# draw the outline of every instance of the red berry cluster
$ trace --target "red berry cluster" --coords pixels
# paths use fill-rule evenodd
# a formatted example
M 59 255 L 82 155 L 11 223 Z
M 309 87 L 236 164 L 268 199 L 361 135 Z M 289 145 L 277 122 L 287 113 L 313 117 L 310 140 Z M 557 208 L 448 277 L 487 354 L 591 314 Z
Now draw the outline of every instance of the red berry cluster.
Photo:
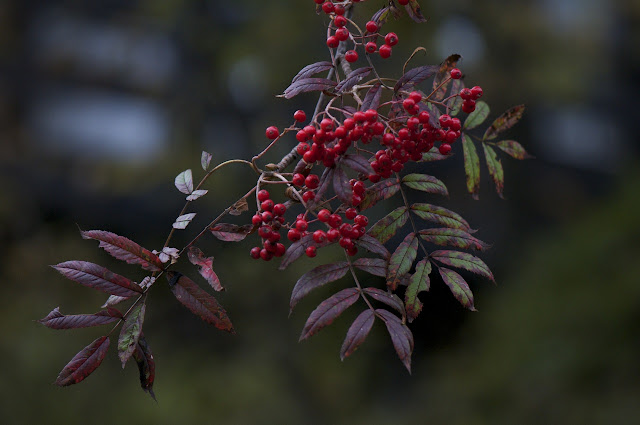
M 265 190 L 260 190 L 257 195 L 258 200 L 260 203 L 260 211 L 252 217 L 252 225 L 259 226 L 258 233 L 262 240 L 262 247 L 255 247 L 251 249 L 250 253 L 252 257 L 256 259 L 261 258 L 267 262 L 274 257 L 281 257 L 286 251 L 286 247 L 280 242 L 281 236 L 279 232 L 285 222 L 284 215 L 287 209 L 285 205 L 280 203 L 276 204 L 270 198 L 269 192 Z
M 474 111 L 476 106 L 476 102 L 483 94 L 483 89 L 479 86 L 475 86 L 472 88 L 463 88 L 460 92 L 460 96 L 463 100 L 462 107 L 461 106 L 462 111 L 466 113 L 470 113 Z

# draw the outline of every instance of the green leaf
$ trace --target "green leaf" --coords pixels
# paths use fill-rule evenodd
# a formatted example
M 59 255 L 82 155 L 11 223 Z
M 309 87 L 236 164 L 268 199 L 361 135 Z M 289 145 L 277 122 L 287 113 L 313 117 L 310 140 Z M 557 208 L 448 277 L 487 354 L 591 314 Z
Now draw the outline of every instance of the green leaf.
M 369 235 L 375 238 L 382 243 L 385 243 L 395 235 L 398 229 L 402 227 L 407 221 L 409 217 L 409 213 L 407 207 L 403 206 L 394 210 L 373 225 L 368 232 Z
M 402 182 L 408 187 L 416 190 L 448 196 L 448 191 L 446 187 L 443 182 L 432 176 L 421 174 L 410 174 L 403 177 Z
M 474 300 L 473 295 L 467 283 L 459 274 L 452 270 L 441 267 L 439 270 L 444 282 L 449 288 L 454 296 L 463 306 L 472 311 L 476 311 L 474 304 Z
M 474 199 L 480 199 L 478 194 L 480 185 L 480 173 L 479 158 L 474 143 L 468 135 L 464 134 L 463 141 L 462 139 L 463 146 L 464 160 L 466 177 L 467 189 Z
M 123 325 L 122 326 L 118 342 L 118 355 L 124 368 L 128 360 L 135 350 L 142 330 L 146 306 L 146 299 L 143 299 L 134 306 L 127 316 Z
M 476 109 L 470 114 L 468 116 L 464 123 L 463 128 L 469 130 L 477 127 L 484 122 L 490 113 L 490 109 L 487 103 L 483 101 L 478 101 L 476 104 Z
M 495 150 L 485 143 L 483 143 L 484 152 L 487 165 L 489 173 L 493 179 L 495 184 L 498 195 L 503 199 L 504 179 L 504 174 L 502 165 L 500 161 L 497 157 Z
M 292 310 L 299 301 L 314 289 L 339 279 L 343 277 L 349 269 L 349 265 L 346 261 L 337 263 L 322 265 L 315 268 L 303 275 L 296 283 L 292 291 L 290 302 L 290 310 Z
M 521 160 L 525 159 L 534 158 L 533 156 L 526 152 L 526 151 L 518 142 L 511 140 L 502 140 L 504 141 L 497 142 L 496 146 L 506 153 L 513 157 L 513 158 Z
M 396 179 L 394 180 L 390 180 L 382 181 L 373 185 L 366 190 L 365 195 L 359 206 L 360 211 L 370 208 L 378 202 L 389 198 L 395 195 L 400 190 L 400 182 Z
M 447 106 L 450 110 L 449 115 L 453 117 L 457 115 L 460 111 L 463 100 L 459 95 L 460 91 L 464 88 L 464 83 L 462 79 L 454 80 L 451 86 L 450 96 L 452 96 L 447 102 Z
M 412 232 L 407 235 L 403 241 L 399 245 L 391 256 L 389 262 L 387 276 L 387 286 L 392 290 L 396 289 L 399 281 L 403 276 L 409 272 L 417 255 L 418 241 L 416 234 Z
M 479 258 L 464 252 L 444 250 L 431 253 L 430 258 L 432 259 L 453 267 L 460 268 L 485 277 L 489 279 L 495 283 L 495 279 L 488 266 Z
M 417 162 L 430 162 L 444 160 L 451 157 L 454 154 L 444 155 L 440 154 L 437 148 L 432 148 L 430 151 L 426 152 L 422 155 L 422 159 Z
M 422 302 L 418 298 L 418 294 L 424 291 L 428 291 L 430 287 L 430 282 L 429 275 L 432 270 L 431 264 L 426 257 L 417 263 L 415 273 L 411 276 L 408 287 L 405 292 L 405 304 L 406 312 L 409 323 L 410 323 L 418 316 L 421 311 L 423 306 Z
M 522 117 L 525 109 L 525 105 L 517 105 L 504 112 L 500 117 L 498 117 L 486 131 L 483 137 L 483 140 L 490 140 L 495 138 L 500 133 L 514 126 Z
M 463 219 L 460 215 L 452 211 L 439 206 L 421 203 L 416 203 L 411 206 L 412 212 L 422 219 L 444 225 L 448 227 L 465 231 L 470 233 L 471 229 L 467 221 Z
M 433 228 L 419 231 L 421 237 L 425 240 L 434 244 L 442 246 L 452 246 L 464 249 L 473 249 L 482 251 L 488 248 L 488 245 L 464 231 L 458 229 L 446 228 Z

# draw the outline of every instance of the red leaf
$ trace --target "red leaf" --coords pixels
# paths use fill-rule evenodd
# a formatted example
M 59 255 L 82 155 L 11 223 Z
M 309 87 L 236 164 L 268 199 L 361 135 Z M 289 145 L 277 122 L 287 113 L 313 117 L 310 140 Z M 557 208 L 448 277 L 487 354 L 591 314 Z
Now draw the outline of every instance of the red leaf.
M 126 238 L 107 231 L 93 230 L 89 231 L 81 231 L 81 234 L 84 239 L 92 239 L 100 241 L 99 246 L 116 258 L 124 261 L 130 264 L 139 264 L 143 269 L 151 271 L 159 271 L 163 269 L 163 264 L 156 255 L 132 241 Z
M 71 361 L 65 366 L 56 379 L 55 384 L 59 386 L 67 386 L 79 383 L 87 377 L 98 368 L 105 357 L 111 340 L 106 336 L 102 336 L 94 341 L 75 355 Z
M 67 261 L 51 267 L 53 267 L 63 275 L 69 279 L 88 287 L 110 294 L 125 297 L 132 297 L 144 291 L 134 282 L 103 267 L 93 263 L 82 261 Z
M 494 139 L 500 133 L 507 130 L 515 125 L 522 117 L 525 109 L 525 105 L 517 105 L 504 112 L 501 116 L 498 117 L 486 131 L 483 137 L 483 141 L 488 140 Z
M 121 329 L 118 341 L 118 355 L 124 368 L 126 363 L 135 350 L 142 331 L 146 307 L 146 300 L 144 299 L 138 302 L 129 312 Z
M 386 277 L 387 269 L 388 264 L 386 260 L 375 258 L 359 258 L 354 261 L 353 265 L 361 270 L 376 276 L 382 277 Z
M 339 279 L 343 277 L 349 269 L 349 266 L 347 262 L 336 263 L 323 265 L 317 267 L 300 277 L 293 288 L 290 303 L 290 309 L 292 310 L 297 303 L 310 292 L 314 289 L 319 287 L 325 284 Z
M 323 91 L 334 87 L 338 84 L 334 81 L 323 78 L 302 78 L 293 82 L 284 92 L 284 96 L 286 99 L 290 99 L 301 93 L 305 92 L 316 91 Z
M 350 90 L 359 82 L 365 77 L 370 74 L 373 68 L 369 67 L 363 67 L 354 70 L 347 75 L 336 87 L 336 93 L 339 94 Z
M 338 316 L 359 299 L 360 293 L 357 288 L 346 288 L 323 301 L 310 315 L 305 325 L 300 338 L 301 341 L 310 337 L 326 326 L 330 325 Z
M 354 321 L 348 330 L 340 352 L 341 361 L 342 360 L 351 355 L 364 341 L 368 335 L 375 319 L 375 316 L 372 310 L 368 309 L 362 312 Z
M 213 257 L 205 257 L 202 251 L 198 248 L 194 246 L 191 246 L 188 251 L 188 257 L 190 262 L 195 265 L 199 266 L 199 272 L 207 281 L 215 291 L 221 291 L 225 289 L 221 284 L 219 278 L 213 270 Z
M 240 226 L 233 224 L 222 223 L 214 226 L 209 229 L 214 236 L 220 240 L 225 241 L 233 242 L 242 241 L 253 230 L 253 226 L 248 224 L 246 225 Z
M 462 230 L 450 228 L 433 228 L 419 231 L 421 237 L 425 240 L 434 244 L 442 246 L 452 246 L 464 249 L 473 249 L 481 251 L 486 250 L 488 245 L 466 232 Z
M 382 93 L 381 87 L 381 83 L 375 83 L 367 92 L 362 102 L 360 109 L 361 111 L 365 111 L 369 109 L 377 110 L 379 106 Z
M 203 290 L 194 282 L 179 272 L 170 271 L 167 274 L 170 288 L 177 299 L 193 313 L 209 324 L 212 324 L 219 329 L 234 333 L 233 326 L 225 310 L 214 297 Z
M 355 243 L 370 252 L 381 255 L 384 259 L 388 259 L 390 256 L 390 252 L 386 249 L 382 243 L 373 237 L 366 234 L 355 240 Z
M 432 76 L 439 70 L 439 66 L 435 65 L 427 65 L 411 69 L 404 74 L 397 82 L 394 88 L 394 91 L 397 92 L 401 89 L 407 89 L 415 85 L 419 84 L 423 81 Z
M 409 233 L 399 245 L 391 256 L 389 261 L 387 277 L 387 286 L 392 290 L 396 289 L 402 277 L 409 272 L 417 255 L 418 239 L 414 233 Z
M 117 310 L 112 308 L 100 311 L 94 314 L 64 315 L 60 312 L 59 307 L 57 307 L 44 318 L 37 321 L 49 328 L 58 330 L 63 329 L 72 329 L 89 327 L 102 325 L 118 321 L 123 315 Z
M 413 335 L 406 325 L 404 325 L 398 317 L 386 310 L 380 309 L 376 309 L 376 313 L 381 317 L 384 322 L 391 337 L 392 342 L 399 358 L 403 363 L 409 372 L 411 374 L 411 357 L 414 345 Z
M 142 332 L 132 356 L 138 365 L 140 381 L 142 389 L 150 394 L 153 399 L 157 400 L 153 391 L 153 386 L 155 378 L 155 363 L 153 355 Z
M 364 288 L 364 292 L 376 300 L 385 304 L 393 308 L 399 312 L 404 318 L 405 315 L 405 310 L 404 305 L 401 299 L 396 295 L 380 289 L 372 287 Z
M 293 78 L 292 83 L 303 78 L 306 78 L 318 73 L 329 70 L 333 68 L 333 63 L 326 61 L 318 62 L 306 66 L 299 71 L 297 75 Z
M 455 298 L 465 307 L 471 311 L 475 311 L 473 295 L 467 283 L 459 274 L 452 270 L 442 267 L 438 270 L 445 283 L 450 289 Z
M 348 154 L 344 154 L 340 163 L 352 169 L 353 170 L 366 175 L 374 174 L 374 171 L 369 161 L 360 155 Z
M 400 182 L 396 179 L 394 180 L 388 180 L 377 183 L 368 188 L 362 201 L 359 207 L 361 211 L 371 207 L 381 200 L 387 199 L 395 195 L 400 189 Z
M 333 176 L 333 184 L 334 190 L 340 201 L 348 205 L 351 205 L 353 193 L 351 185 L 349 183 L 349 178 L 341 167 L 336 167 Z
M 431 253 L 430 257 L 442 263 L 453 267 L 460 268 L 485 277 L 495 282 L 495 278 L 487 265 L 479 258 L 467 253 L 456 251 L 442 250 Z

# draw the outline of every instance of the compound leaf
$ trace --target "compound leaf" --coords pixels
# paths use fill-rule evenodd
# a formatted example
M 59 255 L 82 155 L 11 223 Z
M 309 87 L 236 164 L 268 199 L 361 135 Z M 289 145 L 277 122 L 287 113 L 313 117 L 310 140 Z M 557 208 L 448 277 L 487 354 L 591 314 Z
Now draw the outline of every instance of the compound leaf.
M 440 246 L 452 246 L 464 249 L 473 249 L 482 251 L 488 248 L 488 245 L 463 230 L 448 228 L 433 228 L 431 229 L 424 229 L 419 232 L 422 238 L 427 241 Z
M 301 341 L 310 337 L 326 326 L 330 325 L 340 314 L 357 301 L 360 296 L 360 291 L 356 288 L 346 288 L 337 293 L 320 303 L 316 309 L 312 312 L 306 322 L 299 340 Z
M 445 283 L 449 288 L 456 299 L 466 308 L 472 311 L 476 311 L 474 304 L 474 300 L 473 295 L 467 283 L 459 274 L 452 270 L 442 267 L 438 270 Z
M 496 281 L 488 266 L 479 258 L 464 252 L 443 250 L 431 253 L 430 257 L 442 263 L 453 267 L 460 268 L 485 277 L 494 282 Z
M 100 241 L 99 247 L 102 248 L 114 257 L 130 264 L 139 264 L 143 269 L 151 271 L 158 271 L 162 270 L 164 266 L 158 257 L 150 251 L 142 247 L 129 239 L 110 232 L 97 230 L 81 231 L 81 234 L 84 239 L 92 239 Z
M 79 352 L 73 358 L 62 370 L 54 383 L 59 386 L 67 386 L 79 383 L 87 377 L 98 368 L 105 357 L 110 344 L 110 340 L 106 335 L 98 338 Z
M 373 206 L 378 202 L 389 198 L 395 195 L 400 190 L 400 182 L 396 179 L 394 180 L 388 180 L 382 181 L 373 185 L 367 189 L 361 203 L 360 203 L 359 207 L 361 211 L 369 208 Z
M 429 204 L 419 203 L 411 205 L 411 210 L 419 217 L 425 220 L 444 225 L 451 228 L 462 230 L 468 232 L 471 230 L 468 222 L 455 212 L 442 207 Z
M 292 311 L 296 304 L 312 290 L 324 285 L 327 283 L 335 281 L 343 277 L 349 269 L 349 266 L 347 262 L 339 262 L 337 263 L 329 264 L 318 266 L 300 277 L 293 288 L 290 303 L 290 308 Z
M 109 294 L 124 297 L 130 297 L 144 292 L 136 283 L 103 267 L 93 263 L 82 261 L 67 261 L 51 267 L 59 271 L 63 276 L 80 284 Z
M 364 341 L 368 335 L 375 319 L 374 311 L 368 309 L 361 312 L 351 325 L 348 331 L 340 351 L 340 356 L 342 360 L 351 355 Z

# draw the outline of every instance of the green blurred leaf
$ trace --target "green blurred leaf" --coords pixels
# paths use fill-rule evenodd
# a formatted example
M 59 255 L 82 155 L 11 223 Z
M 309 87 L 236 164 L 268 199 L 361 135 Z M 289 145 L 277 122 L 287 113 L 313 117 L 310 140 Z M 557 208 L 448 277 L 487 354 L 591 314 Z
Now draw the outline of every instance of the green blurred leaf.
M 533 156 L 526 152 L 526 150 L 517 142 L 513 140 L 503 140 L 496 143 L 496 146 L 506 153 L 513 157 L 513 158 L 521 160 L 525 159 L 534 158 Z
M 504 179 L 504 173 L 502 165 L 500 161 L 497 157 L 495 150 L 485 143 L 483 143 L 484 152 L 487 165 L 489 173 L 493 179 L 495 184 L 498 195 L 503 199 Z
M 473 294 L 465 280 L 459 274 L 452 270 L 442 267 L 438 270 L 445 283 L 449 288 L 454 296 L 463 306 L 472 311 L 475 311 Z
M 467 189 L 474 199 L 480 199 L 478 194 L 480 185 L 480 173 L 479 158 L 474 143 L 468 135 L 464 134 L 462 142 L 463 146 L 464 160 L 465 171 L 466 175 Z
M 409 272 L 417 255 L 418 241 L 416 234 L 412 232 L 407 235 L 399 245 L 391 256 L 389 262 L 387 276 L 387 285 L 391 290 L 395 290 L 398 286 L 398 282 L 405 274 Z
M 432 270 L 431 264 L 426 257 L 417 263 L 415 273 L 410 277 L 409 284 L 405 292 L 405 300 L 406 312 L 409 323 L 410 323 L 418 316 L 421 311 L 423 306 L 422 302 L 418 298 L 418 294 L 424 291 L 428 291 L 430 287 L 430 282 L 429 275 Z
M 446 187 L 443 182 L 436 178 L 432 176 L 421 174 L 410 174 L 403 177 L 402 182 L 408 187 L 416 190 L 448 196 L 448 191 Z
M 466 220 L 456 213 L 442 207 L 429 204 L 417 203 L 411 206 L 411 211 L 422 219 L 444 225 L 451 228 L 458 229 L 468 232 L 471 231 L 470 227 Z
M 500 133 L 510 128 L 516 124 L 522 117 L 525 109 L 525 105 L 517 105 L 504 112 L 500 117 L 498 117 L 486 131 L 484 135 L 483 140 L 490 140 L 495 138 Z
M 478 101 L 476 105 L 476 109 L 470 114 L 469 114 L 464 123 L 463 128 L 469 130 L 477 127 L 483 123 L 489 115 L 490 109 L 487 103 L 483 101 Z
M 488 245 L 464 231 L 462 230 L 450 228 L 433 228 L 419 231 L 420 236 L 425 240 L 434 244 L 442 246 L 453 246 L 458 248 L 467 249 L 484 250 L 488 248 Z
M 489 268 L 481 259 L 465 252 L 455 251 L 443 250 L 441 251 L 436 251 L 430 254 L 430 258 L 450 266 L 463 269 L 485 277 L 495 282 L 494 277 Z

